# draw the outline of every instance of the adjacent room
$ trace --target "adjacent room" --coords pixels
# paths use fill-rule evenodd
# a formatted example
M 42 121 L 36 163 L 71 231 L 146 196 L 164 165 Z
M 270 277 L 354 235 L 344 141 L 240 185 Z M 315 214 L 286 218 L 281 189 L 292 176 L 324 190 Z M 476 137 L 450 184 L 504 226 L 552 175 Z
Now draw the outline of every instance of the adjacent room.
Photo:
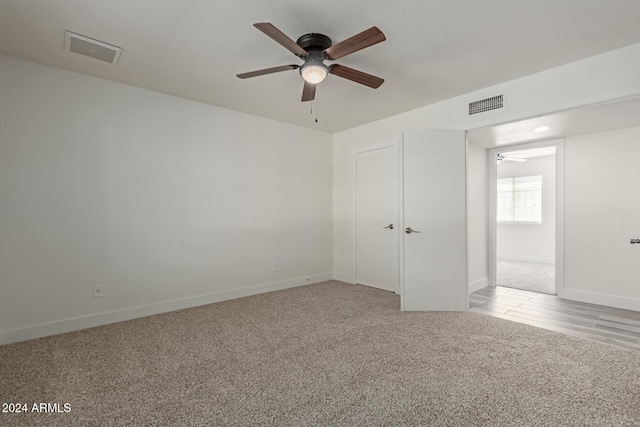
M 324 2 L 277 0 L 271 2 L 2 0 L 0 10 L 0 425 L 637 425 L 640 421 L 640 200 L 633 195 L 640 177 L 640 3 L 631 0 L 514 2 L 509 0 L 470 1 Z
M 497 156 L 496 211 L 496 285 L 546 294 L 555 295 L 555 218 L 556 214 L 555 201 L 555 175 L 556 165 L 555 146 L 542 148 L 501 153 Z

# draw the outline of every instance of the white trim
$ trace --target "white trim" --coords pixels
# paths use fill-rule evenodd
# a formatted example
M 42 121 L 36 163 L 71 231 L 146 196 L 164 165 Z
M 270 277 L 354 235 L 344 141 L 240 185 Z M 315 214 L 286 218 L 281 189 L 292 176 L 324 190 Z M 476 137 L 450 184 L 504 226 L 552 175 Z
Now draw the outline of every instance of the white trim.
M 464 197 L 465 205 L 464 209 L 465 225 L 465 265 L 466 269 L 465 274 L 465 280 L 467 284 L 467 291 L 465 295 L 466 300 L 465 309 L 468 311 L 470 307 L 470 300 L 469 296 L 471 287 L 469 282 L 470 274 L 470 270 L 469 261 L 470 257 L 469 234 L 470 230 L 469 207 L 469 130 L 464 130 L 465 146 L 464 171 L 465 172 L 464 189 Z M 506 94 L 505 97 L 505 103 L 506 101 Z
M 334 273 L 333 276 L 333 280 L 335 280 L 351 284 L 356 284 L 356 280 L 354 276 L 340 273 Z
M 497 232 L 497 161 L 496 157 L 498 153 L 493 150 L 489 150 L 488 160 L 488 164 L 487 168 L 489 177 L 488 188 L 489 197 L 488 216 L 489 227 L 488 242 L 489 251 L 488 254 L 488 262 L 489 266 L 488 270 L 489 286 L 496 287 L 496 262 L 497 244 L 496 240 Z
M 468 286 L 468 290 L 469 294 L 475 292 L 488 286 L 489 286 L 489 279 L 488 277 L 484 277 L 482 278 L 469 283 Z
M 556 224 L 555 261 L 556 265 L 555 272 L 555 286 L 556 294 L 563 291 L 564 285 L 565 229 L 565 163 L 565 149 L 564 138 L 556 147 Z
M 555 258 L 551 257 L 543 257 L 527 256 L 511 254 L 497 254 L 495 259 L 500 259 L 512 261 L 530 262 L 534 263 L 551 264 L 555 264 Z
M 397 294 L 401 295 L 401 311 L 404 304 L 404 300 L 402 297 L 404 290 L 404 235 L 402 231 L 405 229 L 404 216 L 404 133 L 402 132 L 398 138 L 397 142 L 398 184 L 398 205 L 397 209 L 398 215 L 398 227 L 399 233 L 398 242 L 398 254 L 397 265 L 398 269 L 397 273 L 398 287 Z
M 39 324 L 3 331 L 0 337 L 0 344 L 6 344 L 80 330 L 94 327 L 174 311 L 244 297 L 317 283 L 333 279 L 331 272 L 317 275 L 301 277 L 282 281 L 263 284 L 183 298 L 152 304 L 105 312 L 93 315 L 83 316 Z
M 619 296 L 615 295 L 572 289 L 564 289 L 558 292 L 558 297 L 560 298 L 582 302 L 629 310 L 638 311 L 640 312 L 640 299 Z
M 401 232 L 405 230 L 404 211 L 404 147 L 405 133 L 404 131 L 399 135 L 398 146 L 398 169 L 399 175 L 398 179 L 399 187 L 398 223 L 400 232 L 398 251 L 398 273 L 400 300 L 400 307 L 401 311 L 405 311 L 405 297 L 404 274 L 405 269 L 404 258 L 404 233 Z

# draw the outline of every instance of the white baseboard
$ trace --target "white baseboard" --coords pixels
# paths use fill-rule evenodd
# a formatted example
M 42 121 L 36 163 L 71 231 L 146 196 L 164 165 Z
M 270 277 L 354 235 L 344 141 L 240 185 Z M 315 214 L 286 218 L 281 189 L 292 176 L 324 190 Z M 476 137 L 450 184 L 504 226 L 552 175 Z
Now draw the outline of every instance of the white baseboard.
M 123 321 L 214 303 L 269 292 L 307 285 L 331 280 L 333 276 L 330 272 L 322 274 L 251 286 L 173 300 L 152 304 L 128 308 L 45 323 L 7 330 L 0 332 L 0 344 L 6 344 L 75 331 L 108 324 Z
M 338 281 L 347 282 L 345 283 L 356 284 L 355 277 L 353 277 L 355 276 L 338 273 L 334 273 L 333 275 L 333 279 Z
M 640 311 L 640 299 L 619 296 L 594 292 L 564 288 L 566 289 L 558 289 L 557 297 L 565 299 L 595 304 L 636 311 Z
M 484 277 L 482 278 L 469 283 L 468 288 L 468 292 L 471 293 L 475 292 L 488 286 L 489 286 L 489 279 L 488 277 Z
M 508 254 L 497 254 L 495 259 L 502 260 L 517 261 L 526 262 L 530 262 L 548 264 L 555 264 L 555 257 L 543 257 L 527 256 Z

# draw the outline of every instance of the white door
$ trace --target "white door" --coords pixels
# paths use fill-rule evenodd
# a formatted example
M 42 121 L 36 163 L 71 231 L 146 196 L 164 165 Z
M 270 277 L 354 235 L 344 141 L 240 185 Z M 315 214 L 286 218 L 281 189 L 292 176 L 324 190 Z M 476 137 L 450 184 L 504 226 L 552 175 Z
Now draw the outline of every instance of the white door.
M 397 148 L 393 146 L 356 154 L 356 283 L 396 292 L 398 287 L 398 168 Z
M 403 217 L 403 249 L 401 305 L 402 310 L 431 311 L 463 311 L 468 309 L 466 217 L 466 143 L 464 131 L 422 131 L 418 132 L 404 132 L 403 137 L 403 174 L 404 178 Z

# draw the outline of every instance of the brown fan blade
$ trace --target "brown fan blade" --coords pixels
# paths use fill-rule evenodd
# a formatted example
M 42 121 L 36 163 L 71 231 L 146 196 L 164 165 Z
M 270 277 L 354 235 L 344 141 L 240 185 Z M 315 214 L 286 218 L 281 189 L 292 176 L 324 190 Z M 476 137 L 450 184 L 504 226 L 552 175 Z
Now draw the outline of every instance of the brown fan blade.
M 386 40 L 385 35 L 378 28 L 374 26 L 337 44 L 327 48 L 324 52 L 328 59 L 333 60 L 337 59 L 357 51 L 376 44 Z
M 361 84 L 375 89 L 379 87 L 384 81 L 384 79 L 359 71 L 352 68 L 337 64 L 332 64 L 334 65 L 329 66 L 329 73 Z
M 245 73 L 237 74 L 237 77 L 243 79 L 254 77 L 262 75 L 274 73 L 283 71 L 292 70 L 300 67 L 297 65 L 286 65 L 264 69 L 254 71 Z
M 311 101 L 314 100 L 316 91 L 316 85 L 308 83 L 305 80 L 303 90 L 301 102 Z
M 307 57 L 308 52 L 305 50 L 286 35 L 273 25 L 270 23 L 255 23 L 254 26 L 255 27 L 299 57 Z

